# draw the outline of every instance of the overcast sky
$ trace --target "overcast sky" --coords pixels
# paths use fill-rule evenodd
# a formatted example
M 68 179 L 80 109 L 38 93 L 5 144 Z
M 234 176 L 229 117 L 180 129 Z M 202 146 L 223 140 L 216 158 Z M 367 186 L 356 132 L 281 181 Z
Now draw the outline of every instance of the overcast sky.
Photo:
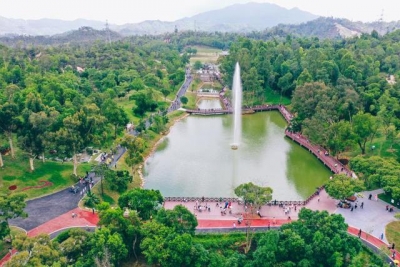
M 199 13 L 228 6 L 236 3 L 259 2 L 263 2 L 274 3 L 283 7 L 290 8 L 297 7 L 301 9 L 317 15 L 339 17 L 346 18 L 352 20 L 360 20 L 365 22 L 378 20 L 381 16 L 383 9 L 383 17 L 384 21 L 400 20 L 400 0 L 282 0 L 257 0 L 253 1 L 245 0 L 0 0 L 0 16 L 11 18 L 33 19 L 46 18 L 54 18 L 68 20 L 73 20 L 78 18 L 82 18 L 103 21 L 107 20 L 113 24 L 118 24 L 138 22 L 145 20 L 153 20 L 157 19 L 161 20 L 172 21 L 187 16 L 192 16 Z

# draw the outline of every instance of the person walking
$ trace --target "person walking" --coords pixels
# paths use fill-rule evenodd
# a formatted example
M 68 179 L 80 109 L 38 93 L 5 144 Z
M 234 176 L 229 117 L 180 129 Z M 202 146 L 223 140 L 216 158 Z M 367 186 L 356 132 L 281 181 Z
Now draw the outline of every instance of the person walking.
M 364 203 L 363 201 L 360 206 L 361 209 L 363 209 Z
M 362 230 L 360 229 L 359 228 L 358 237 L 361 238 Z
M 263 216 L 261 215 L 259 210 L 257 210 L 257 215 L 261 218 Z
M 236 229 L 236 225 L 234 221 L 233 226 L 233 228 Z

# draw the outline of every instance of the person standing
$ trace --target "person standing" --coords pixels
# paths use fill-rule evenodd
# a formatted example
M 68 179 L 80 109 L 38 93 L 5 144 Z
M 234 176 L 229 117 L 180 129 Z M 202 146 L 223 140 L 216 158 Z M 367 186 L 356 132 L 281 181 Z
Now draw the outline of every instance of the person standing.
M 364 203 L 363 201 L 360 206 L 361 209 L 363 209 Z
M 358 237 L 361 238 L 362 230 L 360 229 L 359 228 Z

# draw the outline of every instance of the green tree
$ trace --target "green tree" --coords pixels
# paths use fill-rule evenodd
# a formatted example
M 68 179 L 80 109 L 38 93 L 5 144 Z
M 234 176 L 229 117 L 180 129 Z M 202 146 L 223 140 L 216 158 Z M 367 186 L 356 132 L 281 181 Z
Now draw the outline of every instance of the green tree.
M 188 98 L 186 96 L 182 96 L 180 99 L 181 103 L 184 105 L 186 105 L 188 102 Z
M 2 105 L 0 105 L 0 133 L 4 133 L 7 137 L 8 139 L 11 152 L 11 156 L 14 160 L 15 154 L 12 137 L 13 133 L 15 133 L 17 129 L 18 125 L 20 125 L 20 121 L 18 116 L 20 115 L 18 106 L 15 104 L 10 103 L 6 103 Z
M 334 175 L 332 179 L 327 183 L 325 188 L 327 193 L 333 198 L 340 200 L 343 200 L 354 195 L 355 193 L 363 191 L 365 189 L 363 181 L 359 179 L 352 178 L 342 174 L 338 174 L 340 175 Z
M 192 253 L 193 242 L 191 234 L 178 234 L 173 229 L 153 221 L 143 225 L 142 234 L 144 237 L 140 245 L 143 254 L 149 264 L 154 264 L 167 267 L 184 266 L 193 266 L 192 264 L 194 259 Z
M 354 116 L 353 115 L 352 125 L 352 129 L 354 134 L 355 140 L 359 146 L 363 155 L 366 151 L 366 144 L 368 140 L 372 140 L 376 133 L 378 128 L 378 125 L 375 117 L 368 113 L 359 113 Z
M 326 211 L 313 211 L 303 208 L 299 213 L 299 219 L 291 223 L 283 225 L 279 231 L 268 231 L 261 236 L 255 249 L 252 262 L 249 266 L 332 266 L 348 266 L 345 264 L 359 257 L 360 253 L 365 253 L 361 244 L 358 238 L 355 238 L 347 234 L 347 225 L 341 215 L 331 215 Z M 377 258 L 373 258 L 373 266 L 380 266 L 384 263 Z
M 250 182 L 248 183 L 242 184 L 237 187 L 236 187 L 234 191 L 237 196 L 241 198 L 247 203 L 251 203 L 256 207 L 262 206 L 272 199 L 272 194 L 273 190 L 269 187 L 260 187 Z
M 137 78 L 136 78 L 132 81 L 131 86 L 131 88 L 136 91 L 137 91 L 141 90 L 145 88 L 145 86 L 142 80 L 143 79 Z
M 166 125 L 168 121 L 168 118 L 165 114 L 164 116 L 156 114 L 158 115 L 152 115 L 152 123 L 150 129 L 155 132 L 158 133 L 160 133 L 166 130 Z
M 161 93 L 162 93 L 164 97 L 164 101 L 166 101 L 166 97 L 171 93 L 171 90 L 165 87 L 161 89 Z
M 203 64 L 200 62 L 202 61 L 196 60 L 193 65 L 193 69 L 196 70 L 198 70 L 202 68 Z
M 354 144 L 354 138 L 350 123 L 346 121 L 338 121 L 340 122 L 336 122 L 329 126 L 328 132 L 328 136 L 327 147 L 330 150 L 331 154 L 335 155 L 339 158 L 340 153 L 353 146 Z
M 6 263 L 6 266 L 14 267 L 31 266 L 67 266 L 67 260 L 60 250 L 57 242 L 52 242 L 48 234 L 42 234 L 35 237 L 29 237 L 25 235 L 21 235 L 16 238 L 15 242 L 15 246 L 18 251 L 18 254 L 14 255 L 9 262 Z
M 140 137 L 132 136 L 126 136 L 122 142 L 121 145 L 127 148 L 127 156 L 125 160 L 128 165 L 129 165 L 133 171 L 135 166 L 143 161 L 143 153 L 146 147 L 146 143 L 144 139 Z
M 109 168 L 107 164 L 103 162 L 102 162 L 99 164 L 94 165 L 92 169 L 96 176 L 100 177 L 100 181 L 101 191 L 102 197 L 104 194 L 104 188 L 103 181 L 105 176 L 111 173 Z
M 100 115 L 100 112 L 98 108 L 94 103 L 86 106 L 73 114 L 63 119 L 63 126 L 57 131 L 51 134 L 51 137 L 54 141 L 57 151 L 61 154 L 73 158 L 73 174 L 77 177 L 77 171 L 78 161 L 77 154 L 90 144 L 99 145 L 103 137 L 100 133 L 104 133 L 104 127 L 106 119 Z
M 96 262 L 98 266 L 110 266 L 105 264 L 111 264 L 115 266 L 120 266 L 121 261 L 125 260 L 128 254 L 128 251 L 126 247 L 120 234 L 115 232 L 116 233 L 112 233 L 107 227 L 102 227 L 101 229 L 97 229 L 93 235 L 90 239 L 89 243 L 90 251 L 87 253 L 86 262 L 91 265 L 84 265 L 87 266 L 93 266 Z M 103 263 L 99 265 L 98 263 Z
M 100 203 L 100 201 L 99 197 L 92 192 L 90 191 L 89 190 L 83 200 L 85 206 L 90 208 L 94 208 L 96 205 Z
M 196 217 L 185 207 L 181 205 L 177 205 L 171 210 L 167 210 L 163 208 L 158 211 L 155 219 L 160 223 L 164 224 L 166 226 L 173 228 L 176 232 L 181 234 L 186 233 L 194 235 L 195 229 L 198 225 Z
M 149 219 L 152 215 L 156 213 L 156 210 L 160 208 L 160 207 L 163 202 L 163 198 L 159 190 L 152 190 L 136 188 L 126 192 L 122 194 L 118 200 L 118 205 L 123 209 L 128 208 L 128 209 L 137 211 L 141 219 L 145 220 Z
M 306 83 L 302 86 L 297 87 L 293 95 L 292 102 L 294 111 L 297 112 L 297 116 L 302 120 L 306 118 L 311 118 L 315 113 L 315 111 L 322 97 L 328 95 L 329 88 L 324 84 L 317 82 L 312 83 Z
M 127 247 L 129 252 L 133 252 L 136 258 L 136 251 L 139 247 L 141 221 L 136 211 L 132 210 L 127 210 L 123 211 L 120 207 L 112 208 L 108 205 L 103 204 L 98 206 L 99 210 L 100 210 L 99 215 L 100 219 L 98 225 L 107 227 L 112 233 L 119 233 L 123 239 L 124 243 Z
M 28 215 L 23 211 L 26 206 L 25 200 L 28 195 L 22 194 L 13 194 L 6 196 L 0 196 L 0 221 L 2 224 L 5 223 L 6 229 L 4 229 L 2 225 L 3 230 L 1 231 L 2 235 L 9 235 L 11 243 L 13 242 L 10 229 L 9 222 L 10 219 L 14 219 L 20 217 L 27 217 Z M 0 236 L 0 238 L 4 238 L 6 236 Z
M 120 193 L 122 193 L 127 190 L 128 186 L 128 184 L 132 182 L 133 178 L 128 171 L 124 170 L 122 171 L 118 171 L 108 170 L 105 174 L 105 178 L 107 182 L 107 183 L 111 190 L 117 191 Z
M 135 100 L 136 105 L 133 109 L 134 114 L 142 118 L 146 111 L 155 111 L 158 105 L 156 101 L 153 100 L 152 96 L 152 92 L 149 90 L 146 92 L 141 91 L 131 97 Z
M 125 111 L 120 107 L 113 101 L 110 98 L 103 103 L 102 110 L 103 113 L 105 118 L 107 118 L 108 122 L 114 126 L 114 138 L 116 138 L 118 133 L 120 133 L 124 128 L 129 121 L 128 117 Z
M 75 264 L 79 259 L 83 255 L 87 253 L 90 249 L 89 243 L 90 239 L 90 234 L 86 230 L 78 228 L 73 228 L 57 236 L 55 242 L 59 242 L 59 249 L 66 258 L 69 264 Z
M 18 143 L 21 148 L 28 154 L 30 166 L 30 170 L 34 172 L 34 159 L 40 155 L 42 156 L 43 162 L 45 158 L 44 152 L 49 139 L 49 132 L 59 115 L 59 113 L 53 109 L 49 109 L 45 111 L 33 112 L 30 110 L 26 109 L 22 112 L 23 122 L 18 133 Z

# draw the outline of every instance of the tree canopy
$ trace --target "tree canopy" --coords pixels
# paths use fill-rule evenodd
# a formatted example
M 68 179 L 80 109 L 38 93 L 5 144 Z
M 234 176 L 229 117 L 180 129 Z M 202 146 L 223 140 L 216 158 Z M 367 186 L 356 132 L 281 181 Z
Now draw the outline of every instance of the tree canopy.
M 252 204 L 256 207 L 259 207 L 265 204 L 269 201 L 272 200 L 272 194 L 273 190 L 269 187 L 260 187 L 250 182 L 248 183 L 242 184 L 237 187 L 236 187 L 234 191 L 237 196 L 241 198 L 246 202 L 244 203 Z
M 339 200 L 343 200 L 354 195 L 355 193 L 363 191 L 365 189 L 364 184 L 362 180 L 351 177 L 349 177 L 343 174 L 337 174 L 339 175 L 334 175 L 332 179 L 326 184 L 325 188 L 327 193 L 332 197 Z

